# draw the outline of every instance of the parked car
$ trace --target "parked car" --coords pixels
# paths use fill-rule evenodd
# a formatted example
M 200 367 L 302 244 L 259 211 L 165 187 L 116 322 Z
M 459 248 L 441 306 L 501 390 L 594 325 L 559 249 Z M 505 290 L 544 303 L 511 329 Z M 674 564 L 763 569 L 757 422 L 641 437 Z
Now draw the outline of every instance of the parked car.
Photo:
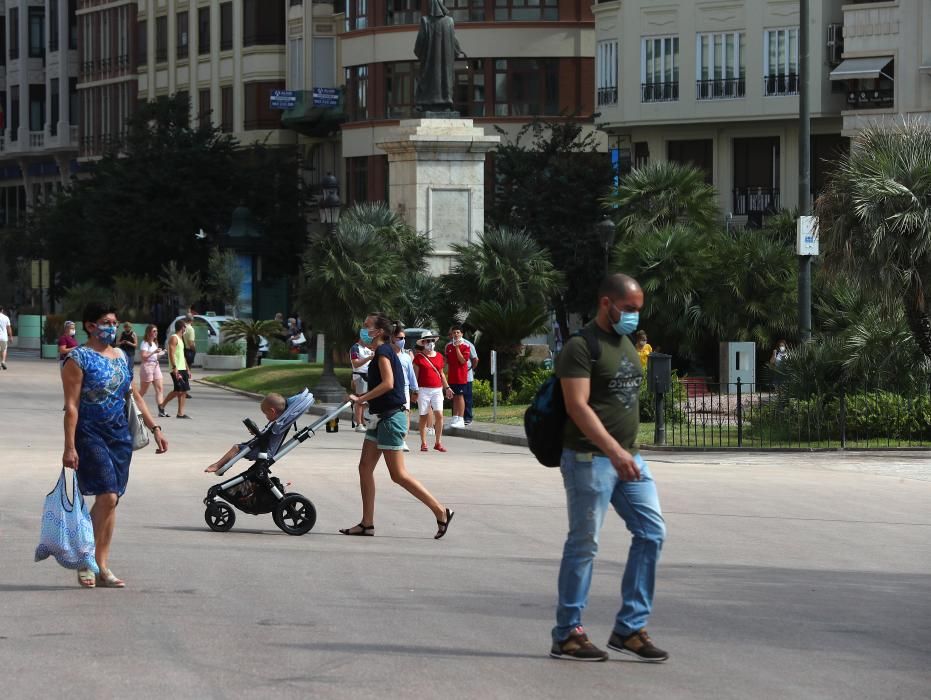
M 233 317 L 222 315 L 203 315 L 197 314 L 193 316 L 195 328 L 199 325 L 207 327 L 207 334 L 208 346 L 213 346 L 221 343 L 222 324 L 229 320 L 233 320 Z M 264 357 L 268 353 L 269 345 L 267 339 L 261 336 L 259 347 L 260 356 Z M 169 326 L 169 333 L 173 333 L 176 321 L 185 319 L 186 315 L 176 316 Z

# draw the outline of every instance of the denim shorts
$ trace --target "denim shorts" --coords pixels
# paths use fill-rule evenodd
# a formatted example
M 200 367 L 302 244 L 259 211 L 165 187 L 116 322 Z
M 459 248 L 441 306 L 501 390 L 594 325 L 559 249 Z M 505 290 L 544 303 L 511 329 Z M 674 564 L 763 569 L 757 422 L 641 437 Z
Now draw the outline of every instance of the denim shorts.
M 370 429 L 366 431 L 365 439 L 376 443 L 378 450 L 384 450 L 399 451 L 403 449 L 407 432 L 407 411 L 401 410 L 388 417 L 379 420 L 375 429 Z

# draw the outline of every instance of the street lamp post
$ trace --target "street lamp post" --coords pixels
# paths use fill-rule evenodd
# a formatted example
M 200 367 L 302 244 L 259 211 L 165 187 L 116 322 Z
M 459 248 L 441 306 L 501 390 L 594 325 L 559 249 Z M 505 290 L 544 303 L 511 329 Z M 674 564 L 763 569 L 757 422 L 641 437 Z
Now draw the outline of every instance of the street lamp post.
M 341 205 L 338 182 L 332 173 L 327 173 L 321 180 L 322 197 L 319 208 L 321 222 L 326 226 L 326 235 L 331 238 L 336 235 Z M 328 348 L 324 345 L 323 357 L 324 361 L 323 371 L 319 381 L 313 389 L 313 393 L 316 400 L 323 403 L 342 403 L 346 397 L 346 392 L 335 375 L 332 348 Z M 325 334 L 322 342 L 327 343 Z
M 596 232 L 602 244 L 604 252 L 605 277 L 609 273 L 610 261 L 610 249 L 614 242 L 616 234 L 616 227 L 613 221 L 607 216 L 606 216 L 595 225 Z

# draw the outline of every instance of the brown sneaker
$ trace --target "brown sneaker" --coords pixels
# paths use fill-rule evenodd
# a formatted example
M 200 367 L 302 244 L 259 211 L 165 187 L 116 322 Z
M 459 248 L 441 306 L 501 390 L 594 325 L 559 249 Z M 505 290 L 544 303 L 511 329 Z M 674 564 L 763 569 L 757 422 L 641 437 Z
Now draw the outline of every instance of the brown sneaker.
M 608 654 L 594 646 L 588 638 L 582 627 L 578 626 L 572 631 L 567 639 L 561 642 L 553 642 L 550 653 L 551 658 L 593 662 L 604 661 L 608 659 Z
M 637 632 L 625 637 L 612 632 L 607 644 L 608 648 L 634 658 L 639 661 L 653 663 L 660 663 L 665 661 L 669 658 L 669 654 L 655 646 L 644 628 Z

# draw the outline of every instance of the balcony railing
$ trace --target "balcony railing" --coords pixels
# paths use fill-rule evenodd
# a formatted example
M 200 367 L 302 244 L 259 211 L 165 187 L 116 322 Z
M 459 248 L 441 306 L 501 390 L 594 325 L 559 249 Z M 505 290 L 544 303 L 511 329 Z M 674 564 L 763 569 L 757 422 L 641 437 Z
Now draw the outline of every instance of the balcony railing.
M 29 148 L 43 148 L 45 144 L 45 131 L 29 131 Z
M 665 82 L 663 83 L 645 83 L 641 84 L 641 102 L 645 103 L 652 102 L 662 102 L 677 101 L 679 97 L 679 82 Z
M 733 190 L 734 215 L 746 215 L 751 212 L 774 212 L 780 208 L 780 190 L 773 188 L 756 187 L 742 188 L 738 187 Z
M 881 89 L 871 89 L 851 91 L 847 93 L 847 105 L 849 109 L 863 109 L 892 107 L 894 103 L 894 90 L 891 88 L 883 88 Z
M 597 106 L 618 104 L 618 89 L 616 85 L 612 87 L 602 87 L 597 89 Z
M 745 80 L 742 78 L 732 78 L 728 79 L 696 80 L 696 100 L 702 100 L 729 99 L 744 98 L 745 94 Z
M 799 76 L 796 74 L 789 74 L 785 75 L 778 75 L 764 76 L 763 83 L 764 96 L 790 96 L 799 94 Z

